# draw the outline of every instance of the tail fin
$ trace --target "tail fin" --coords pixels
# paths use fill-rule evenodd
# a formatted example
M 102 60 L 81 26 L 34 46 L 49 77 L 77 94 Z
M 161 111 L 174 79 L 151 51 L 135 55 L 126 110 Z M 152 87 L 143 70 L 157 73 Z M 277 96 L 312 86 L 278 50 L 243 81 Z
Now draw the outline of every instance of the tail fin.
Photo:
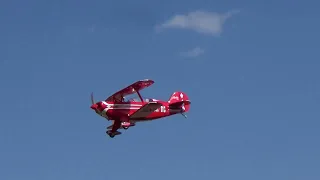
M 182 109 L 184 113 L 185 112 L 188 112 L 190 108 L 190 105 L 191 103 L 188 97 L 185 93 L 181 92 L 174 92 L 171 96 L 168 101 L 170 108 L 175 109 Z

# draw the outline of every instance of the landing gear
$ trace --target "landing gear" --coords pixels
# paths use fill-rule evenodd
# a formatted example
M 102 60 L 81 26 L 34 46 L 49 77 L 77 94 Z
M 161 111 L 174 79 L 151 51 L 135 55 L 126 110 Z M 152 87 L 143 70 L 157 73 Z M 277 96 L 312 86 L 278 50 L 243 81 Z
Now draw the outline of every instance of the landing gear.
M 185 113 L 180 113 L 186 118 L 187 118 L 187 115 L 183 114 Z
M 105 132 L 107 133 L 105 134 L 108 134 L 110 138 L 114 138 L 116 135 L 120 135 L 122 133 L 118 131 L 113 132 L 110 130 L 109 130 Z
M 109 137 L 114 138 L 116 136 L 110 131 L 106 131 L 106 134 L 110 135 L 109 136 Z

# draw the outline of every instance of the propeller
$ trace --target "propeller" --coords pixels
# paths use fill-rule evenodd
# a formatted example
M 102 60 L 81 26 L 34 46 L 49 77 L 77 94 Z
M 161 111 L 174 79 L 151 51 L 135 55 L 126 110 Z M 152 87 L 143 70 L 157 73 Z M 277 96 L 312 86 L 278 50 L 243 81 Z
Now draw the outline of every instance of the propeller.
M 93 97 L 93 93 L 91 93 L 91 104 L 92 102 L 91 108 L 94 109 L 96 113 L 98 113 L 97 110 L 97 103 L 96 105 Z
M 93 93 L 92 91 L 91 95 L 91 99 L 92 105 L 96 103 L 94 103 Z

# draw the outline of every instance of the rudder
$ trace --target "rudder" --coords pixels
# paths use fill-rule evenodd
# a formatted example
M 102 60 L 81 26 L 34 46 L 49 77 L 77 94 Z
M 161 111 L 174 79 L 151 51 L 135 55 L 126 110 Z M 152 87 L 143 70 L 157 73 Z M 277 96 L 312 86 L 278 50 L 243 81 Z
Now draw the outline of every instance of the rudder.
M 171 96 L 168 101 L 169 105 L 175 107 L 179 108 L 182 107 L 184 108 L 184 112 L 190 111 L 189 110 L 190 106 L 191 102 L 190 102 L 189 98 L 186 93 L 180 92 L 174 92 Z

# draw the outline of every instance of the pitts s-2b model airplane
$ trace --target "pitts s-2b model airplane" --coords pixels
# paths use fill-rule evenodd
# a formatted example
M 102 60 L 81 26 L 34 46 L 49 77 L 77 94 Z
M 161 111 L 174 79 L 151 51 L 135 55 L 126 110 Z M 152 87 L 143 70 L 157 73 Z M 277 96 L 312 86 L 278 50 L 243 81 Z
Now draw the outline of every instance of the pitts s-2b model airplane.
M 122 134 L 117 129 L 127 129 L 132 126 L 135 126 L 136 122 L 141 122 L 153 120 L 165 117 L 176 114 L 181 114 L 187 117 L 184 113 L 189 111 L 190 106 L 191 102 L 189 101 L 188 97 L 185 93 L 181 92 L 174 92 L 171 96 L 168 101 L 163 101 L 149 98 L 143 99 L 140 93 L 140 91 L 147 87 L 151 86 L 155 82 L 152 80 L 147 79 L 143 80 L 140 80 L 117 92 L 105 100 L 95 103 L 93 99 L 93 94 L 91 94 L 91 98 L 92 104 L 91 109 L 95 110 L 97 114 L 107 119 L 113 121 L 112 125 L 108 127 L 106 133 L 112 138 L 116 135 Z M 137 93 L 140 99 L 133 99 L 125 100 L 125 96 Z

